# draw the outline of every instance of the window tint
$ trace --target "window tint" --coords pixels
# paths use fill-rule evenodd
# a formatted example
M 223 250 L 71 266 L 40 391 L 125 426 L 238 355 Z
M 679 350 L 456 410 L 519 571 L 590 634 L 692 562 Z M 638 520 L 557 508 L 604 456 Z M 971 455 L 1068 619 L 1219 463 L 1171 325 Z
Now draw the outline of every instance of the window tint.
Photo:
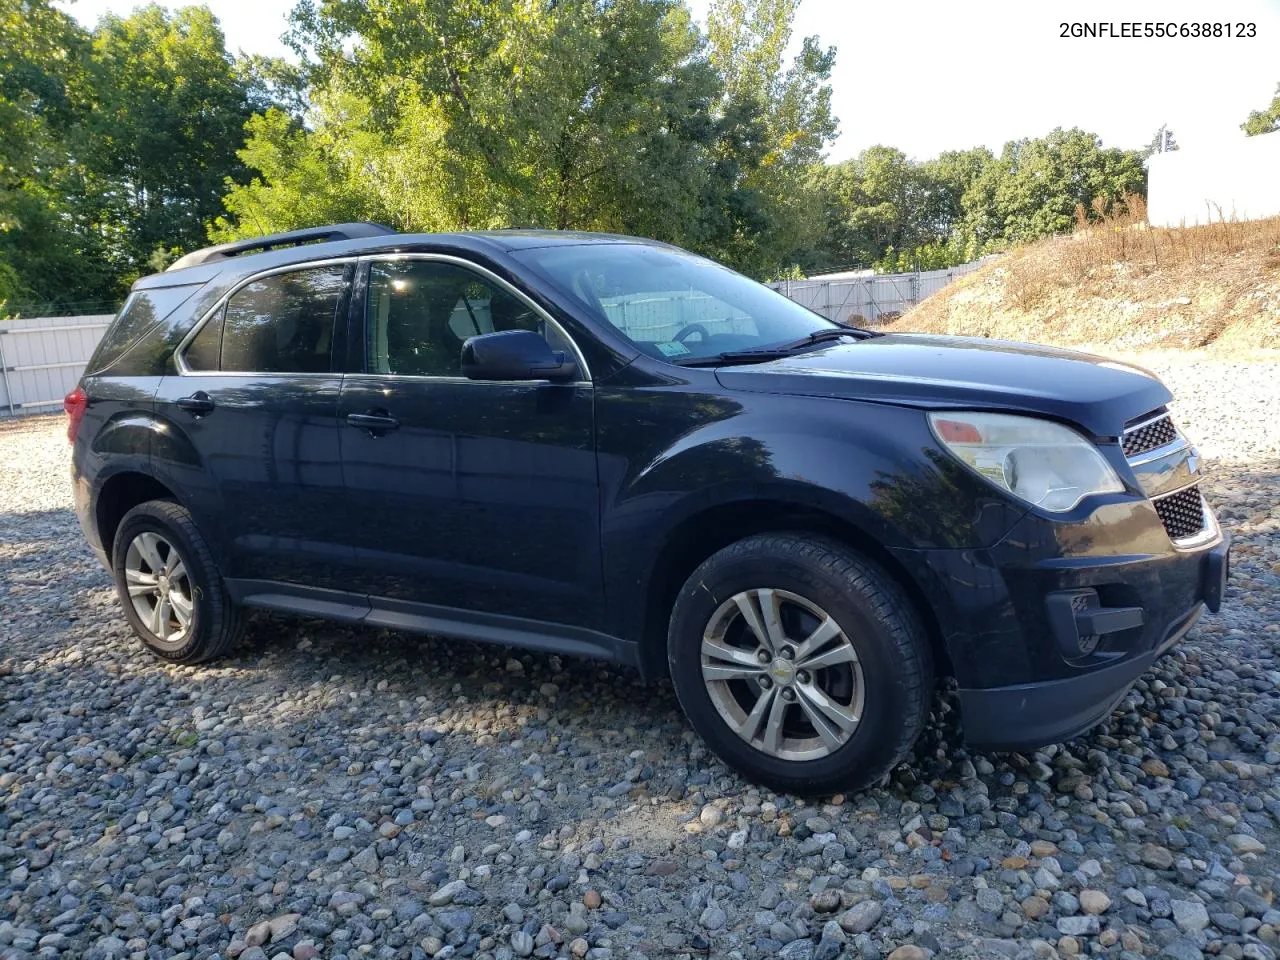
M 479 334 L 523 328 L 546 335 L 539 317 L 527 304 L 469 270 L 454 264 L 423 260 L 374 262 L 371 266 L 365 324 L 368 365 L 370 372 L 430 376 L 461 376 L 460 350 L 465 339 Z M 552 340 L 553 349 L 565 349 L 564 345 Z
M 609 243 L 553 246 L 517 251 L 512 254 L 576 299 L 601 320 L 614 326 L 648 355 L 675 360 L 714 356 L 721 352 L 788 342 L 836 325 L 770 289 L 716 263 L 674 248 L 636 244 Z
M 220 369 L 224 371 L 287 373 L 304 372 L 326 372 L 330 370 L 335 317 L 347 287 L 346 265 L 334 265 L 269 276 L 248 284 L 232 296 L 227 305 L 223 327 Z
M 106 331 L 86 368 L 87 372 L 97 372 L 114 363 L 148 331 L 184 303 L 200 288 L 201 284 L 170 287 L 148 288 L 131 293 L 115 320 Z
M 192 371 L 216 371 L 219 367 L 219 355 L 223 326 L 223 310 L 216 315 L 210 318 L 188 345 L 182 356 L 187 368 Z

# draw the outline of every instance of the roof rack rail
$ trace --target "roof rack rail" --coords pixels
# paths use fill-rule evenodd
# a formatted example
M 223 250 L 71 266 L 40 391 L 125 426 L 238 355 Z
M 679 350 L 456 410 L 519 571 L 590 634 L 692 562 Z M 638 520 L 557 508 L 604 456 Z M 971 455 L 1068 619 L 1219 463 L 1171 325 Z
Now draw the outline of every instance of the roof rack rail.
M 298 230 L 270 235 L 263 237 L 220 244 L 196 250 L 181 257 L 166 269 L 170 271 L 191 267 L 252 252 L 268 251 L 280 247 L 294 246 L 314 242 L 337 241 L 397 234 L 393 228 L 373 222 L 354 222 Z

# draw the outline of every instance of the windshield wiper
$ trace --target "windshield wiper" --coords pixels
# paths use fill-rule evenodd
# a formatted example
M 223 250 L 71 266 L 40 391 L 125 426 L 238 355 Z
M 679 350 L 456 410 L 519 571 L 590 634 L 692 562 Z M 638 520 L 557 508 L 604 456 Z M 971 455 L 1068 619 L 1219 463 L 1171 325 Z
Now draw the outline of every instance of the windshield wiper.
M 771 349 L 786 351 L 791 351 L 815 344 L 851 336 L 861 340 L 881 335 L 874 332 L 857 328 L 841 327 L 839 328 L 827 328 L 812 332 L 803 338 L 783 344 L 775 346 Z
M 761 347 L 722 352 L 714 356 L 684 359 L 673 361 L 681 366 L 712 366 L 724 363 L 741 363 L 766 362 L 787 356 L 798 350 L 814 345 L 847 337 L 853 337 L 860 340 L 881 335 L 876 333 L 858 328 L 841 328 L 827 328 L 812 332 L 805 337 L 793 341 Z

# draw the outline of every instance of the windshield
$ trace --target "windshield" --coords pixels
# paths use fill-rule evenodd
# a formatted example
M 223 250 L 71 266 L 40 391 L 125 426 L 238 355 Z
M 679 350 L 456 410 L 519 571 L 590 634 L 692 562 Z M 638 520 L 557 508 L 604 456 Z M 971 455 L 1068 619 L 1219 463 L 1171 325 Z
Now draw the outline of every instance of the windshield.
M 560 245 L 516 251 L 512 254 L 622 333 L 644 353 L 676 362 L 695 361 L 729 351 L 748 350 L 794 341 L 820 330 L 837 329 L 836 325 L 770 289 L 716 263 L 678 249 L 637 244 L 601 243 L 577 245 Z

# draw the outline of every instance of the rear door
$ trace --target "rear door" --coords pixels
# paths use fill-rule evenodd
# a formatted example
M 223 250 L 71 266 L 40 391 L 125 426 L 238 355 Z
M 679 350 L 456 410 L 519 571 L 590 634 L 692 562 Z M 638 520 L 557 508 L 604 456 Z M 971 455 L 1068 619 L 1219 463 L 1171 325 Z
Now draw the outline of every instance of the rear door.
M 341 446 L 360 587 L 374 597 L 586 627 L 598 626 L 602 597 L 592 388 L 580 357 L 578 382 L 475 382 L 460 376 L 460 351 L 463 340 L 475 334 L 520 328 L 541 332 L 558 349 L 579 356 L 561 329 L 517 291 L 478 266 L 451 257 L 416 255 L 365 261 L 359 286 L 367 292 L 351 337 L 358 359 L 344 383 L 339 413 Z
M 218 542 L 228 578 L 281 581 L 308 586 L 347 589 L 344 573 L 353 553 L 345 540 L 342 510 L 345 500 L 339 451 L 337 410 L 342 384 L 341 364 L 354 261 L 328 261 L 269 272 L 244 283 L 197 328 L 177 354 L 178 375 L 163 378 L 155 398 L 157 413 L 172 425 L 173 438 L 152 454 L 161 476 L 179 488 L 202 531 Z

